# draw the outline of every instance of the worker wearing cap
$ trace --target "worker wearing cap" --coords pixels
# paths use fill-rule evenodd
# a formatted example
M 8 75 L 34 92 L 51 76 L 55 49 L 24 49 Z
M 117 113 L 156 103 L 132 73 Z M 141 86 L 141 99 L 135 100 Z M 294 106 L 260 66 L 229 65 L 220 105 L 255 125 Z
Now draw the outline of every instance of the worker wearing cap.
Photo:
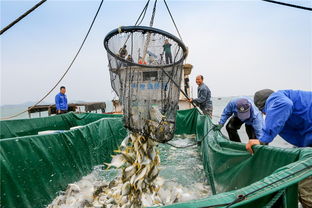
M 269 143 L 279 134 L 283 139 L 297 147 L 312 147 L 312 92 L 295 90 L 282 90 L 275 92 L 269 89 L 264 89 L 255 93 L 254 100 L 255 105 L 266 115 L 264 128 L 263 129 L 263 135 L 257 140 L 250 139 L 245 148 L 251 153 L 253 153 L 252 146 L 259 144 L 262 142 Z M 304 208 L 308 208 L 312 207 L 312 175 L 299 183 L 299 200 Z
M 295 90 L 282 90 L 275 92 L 269 89 L 265 89 L 255 93 L 254 100 L 256 106 L 266 115 L 265 122 L 265 126 L 263 129 L 263 135 L 256 141 L 250 140 L 246 147 L 248 151 L 252 152 L 251 146 L 256 144 L 260 144 L 260 142 L 269 143 L 279 134 L 284 139 L 288 142 L 298 147 L 312 147 L 312 92 Z
M 251 99 L 247 98 L 233 98 L 227 105 L 224 109 L 220 119 L 219 124 L 214 128 L 220 130 L 224 125 L 229 118 L 230 119 L 226 126 L 226 129 L 228 133 L 230 140 L 237 142 L 241 142 L 240 138 L 238 134 L 237 130 L 240 129 L 243 124 L 245 124 L 246 131 L 249 139 L 262 138 L 262 129 L 264 121 L 261 113 L 253 103 Z

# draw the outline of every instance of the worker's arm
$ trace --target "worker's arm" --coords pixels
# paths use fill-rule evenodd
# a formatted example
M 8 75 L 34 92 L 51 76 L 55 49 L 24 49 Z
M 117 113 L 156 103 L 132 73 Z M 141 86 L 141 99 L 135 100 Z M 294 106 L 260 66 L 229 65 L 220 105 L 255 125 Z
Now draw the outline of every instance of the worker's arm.
M 237 106 L 235 106 L 235 102 L 233 101 L 234 100 L 230 101 L 224 109 L 220 119 L 219 124 L 223 126 L 225 124 L 229 117 L 231 117 L 233 113 L 233 109 Z
M 289 98 L 285 97 L 279 97 L 277 96 L 276 98 L 271 100 L 266 104 L 269 107 L 266 107 L 266 112 L 265 125 L 263 129 L 263 133 L 262 137 L 259 138 L 260 142 L 266 143 L 270 143 L 282 130 L 285 124 L 292 112 L 293 104 L 291 100 Z
M 292 112 L 293 103 L 292 102 L 289 98 L 278 96 L 277 96 L 273 99 L 272 99 L 266 103 L 266 115 L 265 122 L 263 130 L 263 134 L 259 139 L 259 140 L 254 139 L 250 139 L 246 145 L 246 149 L 252 154 L 253 154 L 252 146 L 261 144 L 270 143 L 282 130 L 285 124 Z
M 204 88 L 201 88 L 199 91 L 198 98 L 191 100 L 196 104 L 200 104 L 206 101 L 207 99 L 208 93 L 208 89 Z
M 252 125 L 255 131 L 256 138 L 258 139 L 262 137 L 263 135 L 263 130 L 262 130 L 264 125 L 264 121 L 261 113 L 257 113 L 259 114 L 255 115 L 255 117 L 253 121 Z

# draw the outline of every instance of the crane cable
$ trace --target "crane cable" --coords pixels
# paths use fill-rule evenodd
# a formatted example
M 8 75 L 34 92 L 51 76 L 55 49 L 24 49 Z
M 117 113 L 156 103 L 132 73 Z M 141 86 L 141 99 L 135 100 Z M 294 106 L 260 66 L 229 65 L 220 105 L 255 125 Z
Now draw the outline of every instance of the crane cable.
M 150 0 L 148 0 L 144 7 L 135 23 L 135 26 L 140 25 L 144 19 L 146 14 L 146 12 L 148 8 Z M 124 47 L 127 43 L 130 37 L 130 33 L 122 46 Z M 119 28 L 120 30 L 121 32 L 121 28 Z
M 183 41 L 182 37 L 176 24 L 172 14 L 166 1 L 167 0 L 164 0 L 165 5 L 170 16 L 173 23 L 178 34 L 180 39 Z
M 150 27 L 152 27 L 154 22 L 155 14 L 156 12 L 157 0 L 155 0 L 154 4 L 151 18 L 150 23 Z
M 101 2 L 92 21 L 90 26 L 87 32 L 87 33 L 84 38 L 81 45 L 80 46 L 77 52 L 67 69 L 63 74 L 61 77 L 48 93 L 35 104 L 26 110 L 23 111 L 14 115 L 8 117 L 0 118 L 0 120 L 7 120 L 18 116 L 32 109 L 44 100 L 47 96 L 51 94 L 51 93 L 64 78 L 71 68 L 73 64 L 78 56 L 81 50 L 84 45 L 89 34 L 92 28 L 100 10 L 104 1 L 105 0 L 101 0 Z
M 263 1 L 271 3 L 279 4 L 280 5 L 287 6 L 295 8 L 300 9 L 311 11 L 312 11 L 312 8 L 308 7 L 306 7 L 298 5 L 286 3 L 272 0 L 263 0 Z
M 136 26 L 141 24 L 145 17 L 146 13 L 150 0 L 148 0 L 142 11 L 137 20 L 135 24 Z M 141 17 L 142 15 L 142 19 L 140 20 L 140 19 Z M 140 21 L 139 23 L 139 19 Z
M 178 34 L 180 39 L 183 41 L 182 37 L 177 26 L 172 14 L 166 1 L 167 0 L 164 0 L 165 5 L 170 16 L 173 23 Z M 212 117 L 218 118 L 222 118 L 220 116 L 212 115 Z M 187 99 L 189 97 L 185 95 L 184 95 Z M 183 94 L 185 93 L 181 90 L 181 91 Z M 196 107 L 195 105 L 194 107 Z
M 40 6 L 45 2 L 48 0 L 42 0 L 39 2 L 27 11 L 24 13 L 19 17 L 15 20 L 5 27 L 0 31 L 0 35 L 1 35 L 17 23 L 25 17 L 36 9 Z

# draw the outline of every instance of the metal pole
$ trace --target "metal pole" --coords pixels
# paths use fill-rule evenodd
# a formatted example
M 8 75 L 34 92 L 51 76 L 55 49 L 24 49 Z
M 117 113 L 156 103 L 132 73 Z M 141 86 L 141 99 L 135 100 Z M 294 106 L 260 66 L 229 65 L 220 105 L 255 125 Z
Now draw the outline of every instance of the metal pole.
M 161 68 L 162 72 L 170 79 L 179 90 L 189 101 L 190 98 L 188 96 L 180 87 L 173 79 L 163 68 L 162 66 Z M 197 106 L 192 102 L 191 103 L 196 109 Z

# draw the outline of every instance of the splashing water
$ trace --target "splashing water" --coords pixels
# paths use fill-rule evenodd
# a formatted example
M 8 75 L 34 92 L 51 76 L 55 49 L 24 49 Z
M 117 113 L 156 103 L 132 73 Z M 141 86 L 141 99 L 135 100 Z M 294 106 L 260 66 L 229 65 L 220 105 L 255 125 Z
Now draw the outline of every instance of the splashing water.
M 154 188 L 139 192 L 131 187 L 131 179 L 126 180 L 122 180 L 125 174 L 124 172 L 130 165 L 122 169 L 104 169 L 104 166 L 96 166 L 91 174 L 84 177 L 78 182 L 68 185 L 67 190 L 59 194 L 47 208 L 75 208 L 79 207 L 83 208 L 94 207 L 131 207 L 154 206 L 168 205 L 174 203 L 197 199 L 209 196 L 211 192 L 207 182 L 197 146 L 185 148 L 175 148 L 165 144 L 159 144 L 158 147 L 160 154 L 160 158 L 161 162 L 159 176 L 148 184 Z M 185 136 L 177 136 L 170 142 L 178 146 L 186 146 L 195 143 L 193 134 Z M 133 196 L 139 196 L 139 201 L 133 202 L 130 197 L 131 189 Z M 109 164 L 115 163 L 117 165 L 118 161 L 117 159 Z M 137 177 L 141 172 L 136 173 Z M 123 195 L 123 192 L 128 193 Z

